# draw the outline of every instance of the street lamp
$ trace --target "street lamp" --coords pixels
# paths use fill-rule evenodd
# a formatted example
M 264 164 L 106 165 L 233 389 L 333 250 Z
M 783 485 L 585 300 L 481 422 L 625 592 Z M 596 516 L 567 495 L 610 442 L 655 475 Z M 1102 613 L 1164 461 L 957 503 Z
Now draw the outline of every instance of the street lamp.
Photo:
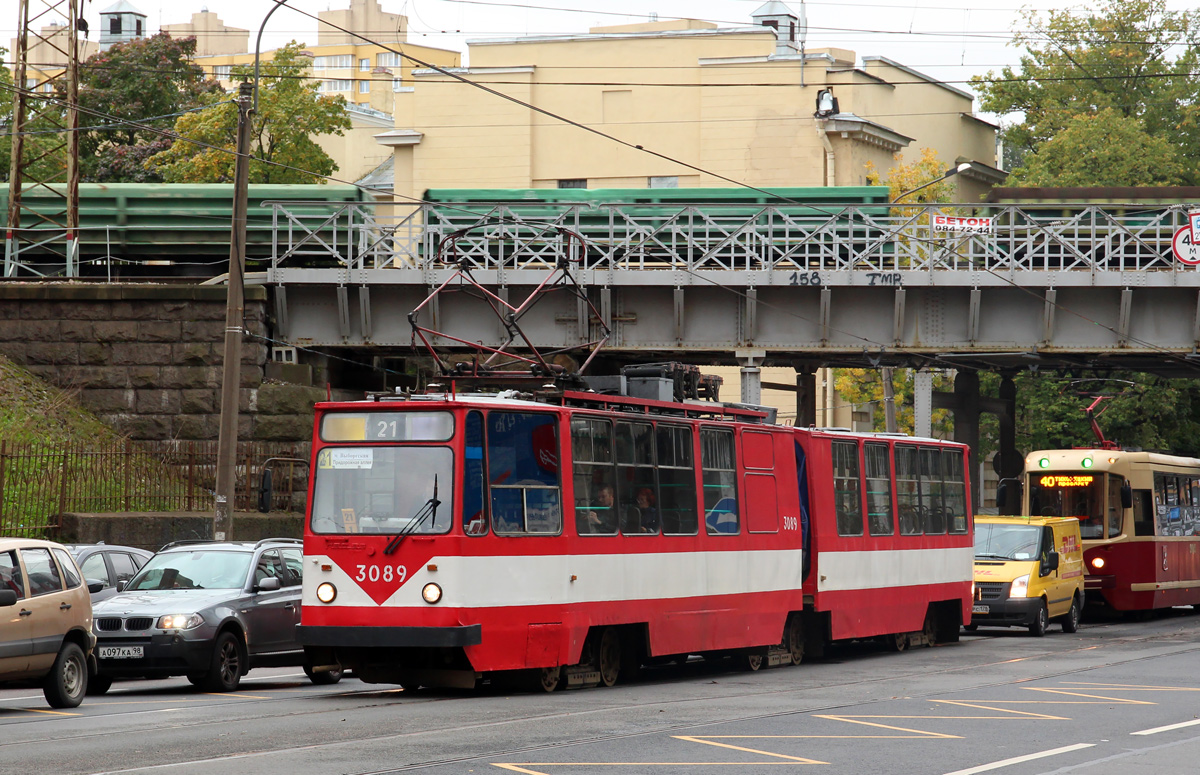
M 238 438 L 239 393 L 241 378 L 241 356 L 244 316 L 244 279 L 250 143 L 253 113 L 257 110 L 260 48 L 262 34 L 267 21 L 273 13 L 289 0 L 274 0 L 275 5 L 262 20 L 256 41 L 254 79 L 252 84 L 241 82 L 237 99 L 238 119 L 230 243 L 230 256 L 227 275 L 227 304 L 224 340 L 222 384 L 216 473 L 213 536 L 216 540 L 232 540 L 236 492 L 236 450 Z
M 895 204 L 900 201 L 904 197 L 930 186 L 943 181 L 953 176 L 969 170 L 972 166 L 970 163 L 964 162 L 948 170 L 940 177 L 907 191 L 903 192 L 892 200 L 891 204 Z

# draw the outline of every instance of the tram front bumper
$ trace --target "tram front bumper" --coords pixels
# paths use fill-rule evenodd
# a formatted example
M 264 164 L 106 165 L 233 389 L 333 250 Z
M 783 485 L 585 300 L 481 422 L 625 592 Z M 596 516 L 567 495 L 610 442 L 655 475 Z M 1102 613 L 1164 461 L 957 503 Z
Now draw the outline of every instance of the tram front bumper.
M 350 626 L 323 626 L 297 625 L 297 640 L 301 645 L 308 646 L 347 648 L 452 648 L 478 645 L 482 643 L 481 624 L 461 626 L 427 627 L 402 626 L 392 627 Z
M 1042 604 L 1042 598 L 1015 598 L 993 599 L 974 604 L 971 619 L 972 625 L 991 626 L 1028 626 L 1032 624 Z

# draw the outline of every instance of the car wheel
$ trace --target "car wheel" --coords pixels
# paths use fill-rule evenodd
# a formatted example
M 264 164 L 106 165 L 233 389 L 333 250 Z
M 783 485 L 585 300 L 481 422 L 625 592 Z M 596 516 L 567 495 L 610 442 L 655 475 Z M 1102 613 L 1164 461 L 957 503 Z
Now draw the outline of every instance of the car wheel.
M 189 683 L 197 687 L 203 686 L 207 678 L 207 673 L 191 673 L 186 676 Z
M 218 635 L 215 643 L 211 659 L 210 667 L 204 682 L 204 688 L 211 692 L 227 692 L 235 690 L 239 685 L 242 672 L 241 667 L 242 663 L 240 645 L 237 638 L 231 632 L 223 632 Z
M 1029 632 L 1036 637 L 1041 637 L 1045 635 L 1048 625 L 1048 613 L 1045 601 L 1041 600 L 1033 620 L 1028 627 Z
M 1064 633 L 1073 633 L 1077 632 L 1081 615 L 1078 599 L 1077 596 L 1072 599 L 1071 609 L 1061 618 L 1062 629 Z
M 98 696 L 106 694 L 109 690 L 112 684 L 113 680 L 111 676 L 101 675 L 97 674 L 89 677 L 86 694 L 90 696 Z
M 314 685 L 330 685 L 338 683 L 342 679 L 344 671 L 340 668 L 334 670 L 314 672 L 307 664 L 303 669 L 306 675 Z
M 73 708 L 79 706 L 87 691 L 88 677 L 87 661 L 81 648 L 75 643 L 65 642 L 59 652 L 50 672 L 46 677 L 43 684 L 44 695 L 51 708 Z

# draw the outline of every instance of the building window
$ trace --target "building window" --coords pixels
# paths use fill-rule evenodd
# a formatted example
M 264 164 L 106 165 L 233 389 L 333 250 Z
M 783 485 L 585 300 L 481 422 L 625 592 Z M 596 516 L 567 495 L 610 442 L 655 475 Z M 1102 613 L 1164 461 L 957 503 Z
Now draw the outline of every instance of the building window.
M 359 66 L 359 72 L 369 72 L 370 68 L 370 60 L 367 58 L 361 58 L 358 60 Z
M 370 81 L 367 79 L 360 79 L 358 82 L 358 92 L 361 94 L 366 94 L 370 92 Z
M 376 55 L 376 66 L 385 68 L 398 67 L 400 64 L 400 55 L 394 52 L 381 52 Z
M 120 35 L 122 31 L 121 17 L 117 16 L 110 17 L 109 31 L 110 35 Z
M 338 55 L 318 56 L 313 58 L 313 67 L 314 71 L 318 70 L 335 69 L 353 69 L 354 57 L 348 54 L 346 55 Z
M 135 36 L 140 37 L 142 36 L 142 21 L 138 18 L 135 22 Z
M 213 75 L 216 80 L 229 80 L 231 76 L 231 65 L 218 65 L 213 67 Z
M 587 179 L 559 179 L 557 183 L 557 188 L 562 189 L 587 189 Z
M 352 81 L 348 79 L 337 79 L 335 80 L 323 80 L 318 83 L 318 92 L 324 93 L 335 92 L 346 92 L 351 91 L 352 85 Z
M 402 79 L 396 78 L 392 80 L 392 91 L 397 92 L 401 91 L 402 87 Z
M 650 176 L 648 179 L 648 187 L 653 189 L 670 188 L 678 188 L 678 176 Z

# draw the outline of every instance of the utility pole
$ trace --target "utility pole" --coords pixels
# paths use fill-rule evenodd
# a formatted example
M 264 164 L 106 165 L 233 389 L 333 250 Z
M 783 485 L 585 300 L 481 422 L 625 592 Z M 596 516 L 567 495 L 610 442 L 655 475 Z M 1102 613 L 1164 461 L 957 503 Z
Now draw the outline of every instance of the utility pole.
M 16 277 L 23 271 L 38 275 L 49 274 L 33 268 L 23 253 L 48 251 L 63 258 L 63 274 L 68 277 L 78 276 L 78 184 L 78 32 L 81 21 L 79 0 L 20 0 L 18 8 L 18 30 L 13 55 L 14 68 L 13 117 L 11 124 L 11 160 L 3 277 Z M 25 141 L 25 133 L 39 126 L 58 131 L 37 148 Z M 47 76 L 38 85 L 50 91 L 42 98 L 25 88 L 39 71 Z
M 895 405 L 893 377 L 893 368 L 889 367 L 885 367 L 881 370 L 885 416 L 885 431 L 889 433 L 897 433 L 897 423 Z
M 248 81 L 240 84 L 237 101 L 238 119 L 229 265 L 228 269 L 226 322 L 225 326 L 221 409 L 218 447 L 213 537 L 217 540 L 233 540 L 233 516 L 236 494 L 236 464 L 244 309 L 244 275 L 248 186 L 253 87 Z

